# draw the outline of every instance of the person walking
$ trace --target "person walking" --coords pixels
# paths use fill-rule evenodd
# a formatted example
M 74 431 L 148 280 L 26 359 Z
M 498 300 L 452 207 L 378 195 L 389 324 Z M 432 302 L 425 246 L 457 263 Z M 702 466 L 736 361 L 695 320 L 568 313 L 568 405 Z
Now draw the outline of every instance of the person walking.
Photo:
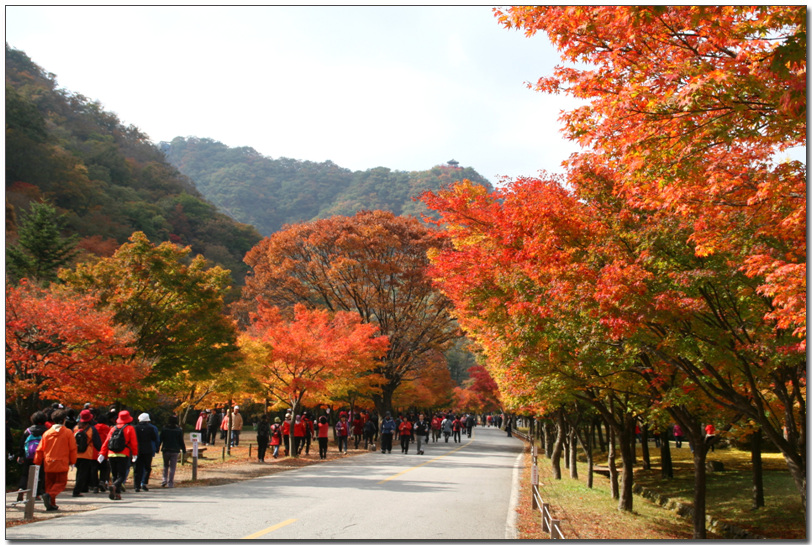
M 364 439 L 365 449 L 369 449 L 370 444 L 374 445 L 374 437 L 376 433 L 376 422 L 374 418 L 369 418 L 364 425 Z
M 90 487 L 98 487 L 97 476 L 95 483 L 93 477 L 94 463 L 102 446 L 102 442 L 98 432 L 92 424 L 93 416 L 89 410 L 81 410 L 80 419 L 74 431 L 74 436 L 77 446 L 76 473 L 72 497 L 81 497 L 83 492 L 88 492 Z
M 229 419 L 226 408 L 221 409 L 220 422 L 220 436 L 221 440 L 226 441 L 228 434 L 228 423 Z
M 175 415 L 171 415 L 167 424 L 160 433 L 161 451 L 163 455 L 163 475 L 161 487 L 174 488 L 174 479 L 178 458 L 181 452 L 185 454 L 186 450 L 182 429 L 178 425 L 178 417 Z
M 265 459 L 265 455 L 270 441 L 271 429 L 269 422 L 268 416 L 267 414 L 263 414 L 257 426 L 257 454 L 259 462 L 264 463 Z
M 431 421 L 431 426 L 432 440 L 436 443 L 439 439 L 441 434 L 441 430 L 442 420 L 438 414 L 435 414 Z
M 676 448 L 681 448 L 682 443 L 683 439 L 683 433 L 681 428 L 679 424 L 674 424 L 673 429 L 673 434 Z
M 337 438 L 339 454 L 347 455 L 348 441 L 350 426 L 347 420 L 347 415 L 343 410 L 340 414 L 340 419 L 335 428 L 336 440 Z
M 301 452 L 304 446 L 306 427 L 302 415 L 296 415 L 294 425 L 294 443 L 293 450 L 297 456 L 301 455 Z
M 454 416 L 452 423 L 452 428 L 453 438 L 455 443 L 461 442 L 461 426 L 459 417 Z
M 214 446 L 216 441 L 217 434 L 221 424 L 222 424 L 222 415 L 219 411 L 216 406 L 210 410 L 210 414 L 207 422 L 208 442 L 210 445 Z
M 451 416 L 449 413 L 442 421 L 441 425 L 444 438 L 446 443 L 447 443 L 451 434 L 453 430 L 453 421 Z
M 233 447 L 239 446 L 239 442 L 240 436 L 243 426 L 243 418 L 239 411 L 239 406 L 234 406 L 234 408 L 231 416 L 232 420 L 231 431 L 232 436 L 231 445 Z
M 291 414 L 289 410 L 285 416 L 284 420 L 281 427 L 282 437 L 284 445 L 284 452 L 286 457 L 290 455 L 290 438 L 291 418 Z
M 201 435 L 201 441 L 203 445 L 208 445 L 208 421 L 209 415 L 206 409 L 200 411 L 198 418 L 195 425 L 195 431 Z
M 396 426 L 391 417 L 391 413 L 387 412 L 383 421 L 380 432 L 381 436 L 381 453 L 391 453 L 393 437 L 395 432 Z
M 318 421 L 317 428 L 317 438 L 319 446 L 319 455 L 320 459 L 327 459 L 327 453 L 329 437 L 329 423 L 326 416 L 321 416 Z
M 354 448 L 358 450 L 363 433 L 364 422 L 360 414 L 355 414 L 352 424 L 352 430 L 354 441 Z
M 44 481 L 44 492 L 41 496 L 47 512 L 58 510 L 56 499 L 59 493 L 66 489 L 69 468 L 77 462 L 77 450 L 74 435 L 69 429 L 65 427 L 66 412 L 60 408 L 51 414 L 52 426 L 42 434 L 42 438 L 37 447 L 34 455 L 33 464 L 41 466 L 45 474 Z
M 471 438 L 472 434 L 473 427 L 476 425 L 476 418 L 472 415 L 474 414 L 469 413 L 467 416 L 466 421 L 466 428 L 468 437 Z
M 403 454 L 408 454 L 408 451 L 411 439 L 412 431 L 412 424 L 407 417 L 402 417 L 399 429 L 401 446 Z
M 109 488 L 109 496 L 111 500 L 120 500 L 130 463 L 137 461 L 138 449 L 138 442 L 134 428 L 131 424 L 133 419 L 128 410 L 123 410 L 118 413 L 115 426 L 111 427 L 107 439 L 103 444 L 98 459 L 100 463 L 106 458 L 109 464 L 112 481 Z
M 709 423 L 704 427 L 705 433 L 705 445 L 711 446 L 710 447 L 711 452 L 715 451 L 715 438 L 716 432 L 714 424 Z
M 280 424 L 282 420 L 278 417 L 275 417 L 274 424 L 270 426 L 271 433 L 270 440 L 270 445 L 273 450 L 272 454 L 274 459 L 278 458 L 279 447 L 282 443 L 282 433 Z
M 423 443 L 428 443 L 428 439 L 430 426 L 429 422 L 425 420 L 425 414 L 420 413 L 417 420 L 414 425 L 414 435 L 416 436 L 417 450 L 417 454 L 420 455 L 424 454 L 423 447 Z
M 138 418 L 139 423 L 135 427 L 136 435 L 138 443 L 138 458 L 135 465 L 134 478 L 135 491 L 140 492 L 141 490 L 148 491 L 149 478 L 151 474 L 153 460 L 160 444 L 160 436 L 157 427 L 152 424 L 148 413 L 141 413 Z
M 302 417 L 302 421 L 305 427 L 305 436 L 304 440 L 305 444 L 305 454 L 309 456 L 309 452 L 311 444 L 311 439 L 314 435 L 314 425 L 313 421 L 312 416 L 309 412 L 305 412 Z
M 21 441 L 17 459 L 18 463 L 22 465 L 22 473 L 20 478 L 18 490 L 27 490 L 30 467 L 34 464 L 35 453 L 42 439 L 43 434 L 48 430 L 46 413 L 42 411 L 36 411 L 30 418 L 31 426 L 24 431 Z M 44 471 L 40 470 L 35 495 L 39 500 L 45 489 L 44 484 Z M 18 503 L 24 501 L 24 493 L 20 492 L 17 498 Z

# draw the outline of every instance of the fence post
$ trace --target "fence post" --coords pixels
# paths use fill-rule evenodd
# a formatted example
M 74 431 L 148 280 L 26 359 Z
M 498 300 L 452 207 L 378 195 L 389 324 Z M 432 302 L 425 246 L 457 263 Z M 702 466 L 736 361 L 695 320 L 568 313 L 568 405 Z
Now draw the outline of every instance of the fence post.
M 548 508 L 542 498 L 540 501 L 540 509 L 542 525 L 542 531 L 549 533 L 549 526 L 547 520 L 547 514 Z
M 35 502 L 37 495 L 39 480 L 39 473 L 42 466 L 36 465 L 31 465 L 29 470 L 27 500 L 24 513 L 24 520 L 32 520 L 34 515 Z
M 550 535 L 552 539 L 559 539 L 562 535 L 560 528 L 560 520 L 551 518 L 551 522 Z
M 248 454 L 249 460 L 252 456 L 252 445 L 253 444 L 249 443 L 249 449 Z

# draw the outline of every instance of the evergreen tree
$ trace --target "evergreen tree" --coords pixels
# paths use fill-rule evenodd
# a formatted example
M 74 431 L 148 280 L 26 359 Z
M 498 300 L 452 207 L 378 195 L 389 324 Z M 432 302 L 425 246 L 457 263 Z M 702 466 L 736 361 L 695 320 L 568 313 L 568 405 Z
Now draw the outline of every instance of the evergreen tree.
M 22 214 L 18 234 L 18 243 L 6 249 L 7 274 L 10 279 L 17 280 L 24 277 L 49 282 L 56 279 L 56 273 L 59 268 L 68 265 L 78 251 L 76 247 L 79 238 L 76 234 L 66 237 L 62 235 L 63 225 L 63 216 L 58 213 L 55 207 L 46 202 L 33 202 L 29 211 Z

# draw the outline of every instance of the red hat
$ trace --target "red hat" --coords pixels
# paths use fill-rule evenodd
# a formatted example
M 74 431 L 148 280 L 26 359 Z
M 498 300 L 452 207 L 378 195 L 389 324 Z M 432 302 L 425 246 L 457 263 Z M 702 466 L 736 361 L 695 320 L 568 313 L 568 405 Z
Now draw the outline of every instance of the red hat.
M 124 410 L 118 414 L 118 418 L 117 419 L 116 424 L 126 424 L 132 422 L 133 419 L 128 411 Z
M 93 418 L 93 416 L 90 410 L 82 410 L 80 413 L 80 422 L 90 422 Z

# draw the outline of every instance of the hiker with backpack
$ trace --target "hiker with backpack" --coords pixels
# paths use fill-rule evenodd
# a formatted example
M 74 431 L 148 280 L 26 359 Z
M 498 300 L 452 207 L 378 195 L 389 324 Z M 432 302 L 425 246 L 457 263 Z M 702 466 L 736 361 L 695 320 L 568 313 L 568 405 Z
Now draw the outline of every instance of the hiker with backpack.
M 77 457 L 76 443 L 72 432 L 64 426 L 66 415 L 65 410 L 59 409 L 52 413 L 51 418 L 53 425 L 44 433 L 35 453 L 34 460 L 34 465 L 41 465 L 45 473 L 45 492 L 41 495 L 46 511 L 57 511 L 56 498 L 67 486 L 67 478 L 70 467 L 76 463 Z
M 111 428 L 107 439 L 104 443 L 98 459 L 100 463 L 106 458 L 109 463 L 112 480 L 109 489 L 109 499 L 114 500 L 121 500 L 121 494 L 130 463 L 137 461 L 138 451 L 138 442 L 135 430 L 131 423 L 133 419 L 128 410 L 123 410 L 118 413 L 115 426 Z
M 152 424 L 148 413 L 141 413 L 138 418 L 138 423 L 135 428 L 138 445 L 138 458 L 135 464 L 134 479 L 135 492 L 145 491 L 149 491 L 148 486 L 152 468 L 152 462 L 160 444 L 159 432 L 156 426 Z
M 83 492 L 88 492 L 90 487 L 98 488 L 98 475 L 94 475 L 94 462 L 102 446 L 101 437 L 92 423 L 93 417 L 89 410 L 81 410 L 80 418 L 74 432 L 74 439 L 76 443 L 77 451 L 75 484 L 72 493 L 72 497 L 81 497 Z
M 19 484 L 19 490 L 23 490 L 27 489 L 29 471 L 34 462 L 35 453 L 44 433 L 49 429 L 46 425 L 47 419 L 46 413 L 42 411 L 36 411 L 30 418 L 31 426 L 24 431 L 18 455 L 17 462 L 22 465 L 22 472 Z M 40 471 L 35 495 L 38 500 L 44 491 L 44 472 Z M 17 499 L 18 503 L 24 501 L 24 493 L 19 493 Z
M 98 476 L 94 478 L 98 486 L 94 489 L 94 493 L 105 492 L 108 490 L 110 479 L 110 466 L 105 462 L 99 462 L 97 457 L 99 453 L 95 453 L 95 457 L 93 463 L 94 473 Z M 95 427 L 103 443 L 105 443 L 110 431 L 108 416 L 105 414 L 100 414 L 97 409 L 92 409 L 91 413 L 95 415 Z

